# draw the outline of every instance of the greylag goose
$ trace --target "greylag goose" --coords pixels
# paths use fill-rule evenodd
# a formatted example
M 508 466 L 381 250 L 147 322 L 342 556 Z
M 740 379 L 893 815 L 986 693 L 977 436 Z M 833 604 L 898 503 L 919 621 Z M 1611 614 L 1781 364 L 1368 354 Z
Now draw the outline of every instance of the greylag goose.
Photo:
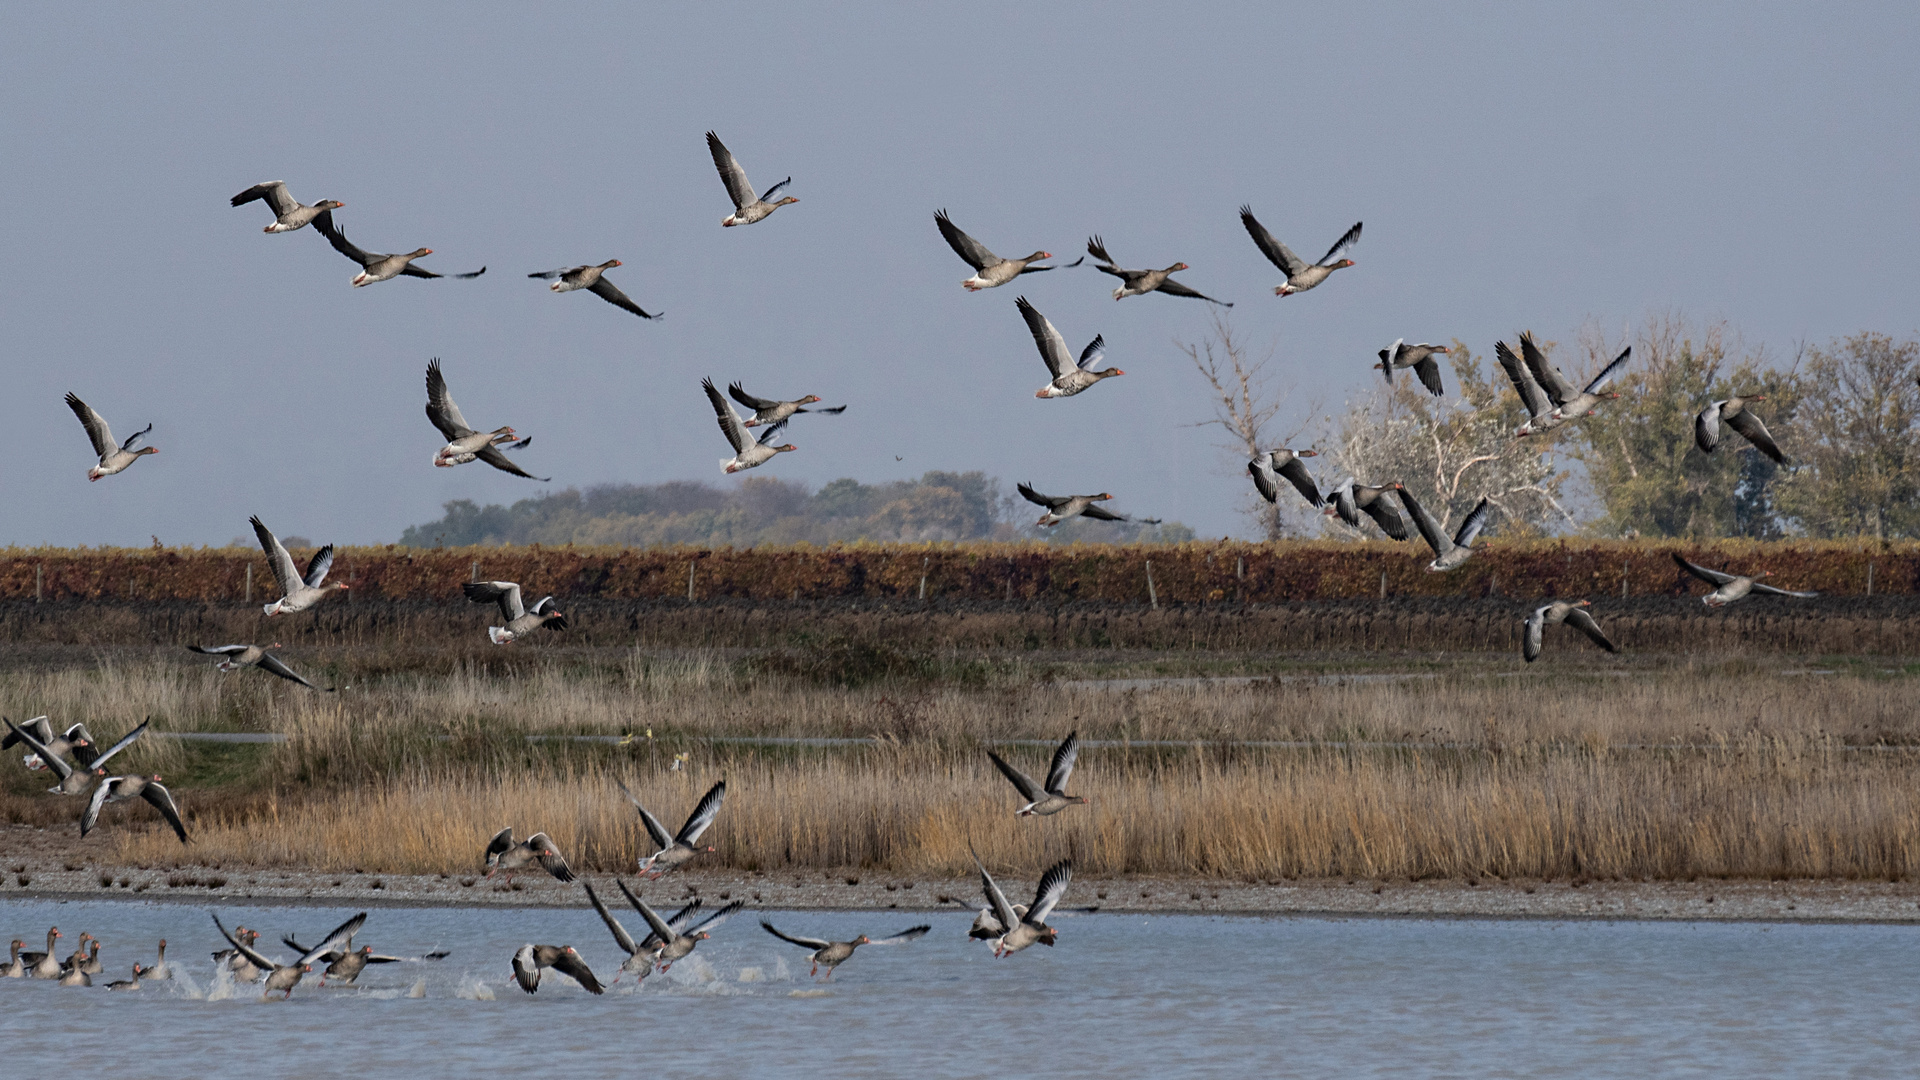
M 1388 383 L 1392 384 L 1392 374 L 1395 369 L 1412 369 L 1432 396 L 1443 396 L 1444 387 L 1435 354 L 1450 354 L 1450 348 L 1424 343 L 1409 345 L 1402 339 L 1397 339 L 1392 345 L 1379 351 L 1380 362 L 1373 366 L 1381 370 Z
M 81 833 L 83 837 L 95 827 L 102 808 L 107 804 L 142 798 L 161 813 L 183 844 L 189 842 L 189 837 L 176 804 L 167 788 L 160 783 L 161 776 L 109 776 L 96 789 L 81 822 Z
M 571 978 L 585 990 L 595 995 L 604 994 L 604 989 L 585 962 L 572 946 L 537 945 L 529 943 L 522 946 L 511 959 L 512 977 L 527 994 L 536 993 L 540 985 L 544 969 L 551 968 Z
M 1078 516 L 1104 521 L 1125 521 L 1129 519 L 1092 504 L 1096 502 L 1110 500 L 1114 497 L 1108 493 L 1074 496 L 1051 496 L 1039 493 L 1028 484 L 1022 483 L 1017 486 L 1017 491 L 1030 502 L 1046 508 L 1046 512 L 1038 519 L 1037 524 L 1042 527 L 1050 527 L 1062 521 Z
M 1190 268 L 1188 264 L 1180 261 L 1162 270 L 1132 270 L 1120 268 L 1105 250 L 1101 236 L 1094 236 L 1089 241 L 1086 251 L 1096 259 L 1096 269 L 1121 279 L 1122 285 L 1113 291 L 1112 296 L 1117 301 L 1130 296 L 1144 295 L 1156 291 L 1179 297 L 1202 299 L 1229 308 L 1233 305 L 1202 294 L 1172 279 L 1170 275 Z
M 1053 753 L 1045 785 L 1037 784 L 1028 776 L 1008 763 L 992 750 L 986 752 L 999 770 L 1018 790 L 1027 803 L 1016 811 L 1016 816 L 1051 816 L 1070 806 L 1090 802 L 1086 797 L 1067 794 L 1065 790 L 1077 760 L 1078 749 L 1077 732 L 1069 734 Z
M 13 939 L 10 944 L 11 950 L 11 960 L 5 968 L 0 968 L 0 977 L 11 978 L 25 978 L 28 970 L 22 960 L 22 949 L 25 943 L 19 939 Z
M 444 275 L 413 265 L 413 260 L 433 253 L 431 248 L 422 247 L 408 253 L 392 254 L 368 252 L 349 241 L 335 223 L 330 209 L 323 211 L 313 219 L 313 225 L 339 253 L 360 264 L 364 269 L 349 282 L 356 287 L 404 276 L 431 279 L 447 277 L 458 279 L 476 279 L 487 271 L 485 266 L 474 272 Z
M 826 967 L 829 981 L 835 968 L 852 957 L 855 950 L 862 945 L 893 945 L 907 943 L 927 934 L 932 928 L 928 925 L 915 926 L 889 937 L 874 939 L 862 934 L 849 941 L 838 942 L 821 939 L 790 935 L 775 928 L 769 921 L 762 919 L 760 925 L 770 934 L 782 940 L 809 950 L 812 966 L 809 976 L 817 976 L 820 967 Z
M 1549 430 L 1568 420 L 1589 414 L 1603 400 L 1618 397 L 1618 393 L 1602 394 L 1603 390 L 1630 358 L 1631 349 L 1626 350 L 1589 383 L 1584 390 L 1577 391 L 1561 372 L 1551 364 L 1534 342 L 1529 331 L 1519 335 L 1523 363 L 1533 382 L 1555 406 L 1542 416 L 1534 408 L 1538 400 L 1526 401 L 1532 418 L 1518 430 L 1517 435 L 1523 437 Z M 1504 368 L 1511 354 L 1509 349 L 1501 361 Z
M 1509 378 L 1529 415 L 1529 419 L 1515 432 L 1516 437 L 1525 437 L 1552 426 L 1551 415 L 1555 407 L 1533 376 L 1527 364 L 1503 341 L 1498 341 L 1495 348 L 1496 358 Z M 1528 340 L 1523 336 L 1523 344 Z
M 300 203 L 291 196 L 284 181 L 271 181 L 257 184 L 232 197 L 229 204 L 235 208 L 263 199 L 275 214 L 275 221 L 262 229 L 267 233 L 281 233 L 295 231 L 311 223 L 322 213 L 345 206 L 343 202 L 326 198 L 310 206 Z
M 789 196 L 770 202 L 776 193 L 791 183 L 791 177 L 769 188 L 764 194 L 757 196 L 742 167 L 713 131 L 708 131 L 705 137 L 716 168 L 735 207 L 734 212 L 721 221 L 723 227 L 756 223 L 765 218 L 782 206 L 799 202 L 797 198 Z
M 529 278 L 553 280 L 550 290 L 556 293 L 586 289 L 611 304 L 648 320 L 657 319 L 662 313 L 649 313 L 643 310 L 622 291 L 603 276 L 605 270 L 624 265 L 620 260 L 611 259 L 601 264 L 579 266 L 529 274 Z
M 87 475 L 90 482 L 122 472 L 142 456 L 158 453 L 158 448 L 150 446 L 134 448 L 153 428 L 152 422 L 120 443 L 116 443 L 107 420 L 70 391 L 65 398 L 66 403 L 84 426 L 99 462 L 88 470 Z
M 1566 623 L 1580 630 L 1597 645 L 1609 652 L 1617 652 L 1618 648 L 1606 635 L 1586 609 L 1591 603 L 1588 599 L 1576 602 L 1555 601 L 1536 609 L 1525 622 L 1525 636 L 1523 642 L 1523 656 L 1528 664 L 1538 659 L 1542 652 L 1544 628 L 1548 625 Z
M 223 672 L 231 672 L 243 666 L 250 666 L 315 690 L 323 689 L 296 673 L 267 650 L 281 648 L 280 642 L 269 645 L 235 644 L 212 646 L 190 645 L 186 647 L 192 652 L 223 657 L 216 667 Z M 335 688 L 328 687 L 325 692 L 334 692 Z
M 313 953 L 315 963 L 325 962 L 328 966 L 323 971 L 322 985 L 351 986 L 369 964 L 410 963 L 443 959 L 451 954 L 440 949 L 418 957 L 400 957 L 373 953 L 371 945 L 353 949 L 351 933 L 331 949 L 309 950 L 289 934 L 282 937 L 283 944 L 301 954 Z
M 1359 515 L 1365 512 L 1392 540 L 1405 541 L 1409 535 L 1404 521 L 1384 496 L 1390 488 L 1386 486 L 1358 485 L 1352 477 L 1348 477 L 1329 495 L 1325 514 L 1338 517 L 1351 527 L 1359 528 Z
M 572 882 L 575 876 L 547 833 L 539 832 L 516 844 L 513 839 L 513 830 L 511 826 L 502 829 L 492 837 L 484 853 L 485 876 L 491 878 L 495 872 L 505 872 L 507 882 L 511 883 L 513 875 L 530 864 L 535 864 L 561 882 Z
M 1295 451 L 1287 447 L 1271 451 L 1248 462 L 1248 470 L 1261 497 L 1271 504 L 1277 504 L 1281 478 L 1285 479 L 1314 507 L 1324 506 L 1324 499 L 1301 459 L 1317 456 L 1317 452 L 1312 450 Z
M 59 781 L 47 791 L 62 795 L 77 795 L 85 790 L 95 776 L 90 770 L 73 766 L 53 753 L 51 749 L 27 732 L 7 720 L 6 726 L 54 772 Z
M 281 964 L 261 954 L 226 930 L 216 914 L 212 915 L 213 921 L 236 951 L 256 969 L 266 973 L 264 992 L 282 991 L 288 999 L 292 990 L 323 953 L 344 948 L 344 943 L 357 933 L 368 917 L 366 912 L 361 912 L 336 928 L 316 948 L 301 955 L 291 963 Z
M 11 731 L 0 739 L 0 751 L 28 741 L 28 732 L 56 758 L 79 753 L 79 748 L 91 746 L 91 737 L 83 723 L 74 723 L 62 735 L 54 736 L 48 715 L 41 715 L 26 722 L 25 731 Z M 23 762 L 29 770 L 38 771 L 49 767 L 38 751 L 25 755 Z
M 1335 270 L 1356 265 L 1350 258 L 1332 262 L 1334 256 L 1360 239 L 1363 223 L 1357 222 L 1336 242 L 1317 263 L 1308 264 L 1268 232 L 1255 218 L 1250 207 L 1243 205 L 1240 211 L 1241 222 L 1257 247 L 1287 278 L 1286 282 L 1274 289 L 1276 295 L 1283 296 L 1312 289 L 1325 280 Z
M 516 440 L 516 433 L 510 425 L 488 432 L 478 432 L 468 423 L 451 397 L 437 358 L 430 360 L 426 378 L 428 401 L 425 407 L 427 417 L 448 441 L 434 456 L 433 463 L 436 467 L 452 467 L 479 459 L 499 470 L 523 477 L 547 482 L 551 479 L 533 476 L 507 459 L 500 448 L 520 450 L 530 444 L 531 438 Z
M 283 597 L 263 607 L 266 616 L 303 612 L 333 592 L 346 590 L 350 587 L 341 582 L 323 583 L 334 561 L 334 546 L 329 544 L 319 549 L 309 562 L 304 574 L 300 573 L 288 551 L 258 517 L 254 515 L 249 520 L 266 555 L 270 571 Z
M 1072 877 L 1072 862 L 1064 860 L 1053 865 L 1041 876 L 1033 903 L 1024 911 L 1018 911 L 1011 905 L 975 853 L 973 857 L 980 872 L 984 893 L 995 920 L 1004 930 L 992 941 L 996 957 L 1005 957 L 1037 943 L 1053 944 L 1058 932 L 1046 924 L 1046 920 L 1062 897 Z
M 64 970 L 55 953 L 55 944 L 57 939 L 63 936 L 56 926 L 49 929 L 46 940 L 46 948 L 44 952 L 29 952 L 20 954 L 20 961 L 26 968 L 31 977 L 41 979 L 58 978 Z
M 249 983 L 258 979 L 265 969 L 255 965 L 237 948 L 229 948 L 212 953 L 217 968 L 223 964 L 231 974 L 235 982 Z M 234 931 L 234 937 L 251 947 L 257 942 L 260 933 L 241 926 Z
M 1001 258 L 952 223 L 945 209 L 935 213 L 936 224 L 941 234 L 957 254 L 977 272 L 961 283 L 969 292 L 1001 286 L 1025 273 L 1048 271 L 1057 267 L 1032 265 L 1040 260 L 1054 258 L 1050 252 L 1038 250 L 1026 258 L 1009 260 Z M 1081 260 L 1077 260 L 1068 267 L 1079 265 Z
M 1006 929 L 995 916 L 991 903 L 979 909 L 968 933 L 969 938 L 976 940 L 992 941 L 1003 935 Z M 1051 947 L 1055 944 L 1055 937 L 1050 927 L 1048 931 L 1037 943 Z M 1013 904 L 1012 910 L 1016 919 L 1024 916 L 1027 910 L 1027 904 Z
M 92 983 L 90 975 L 85 971 L 76 966 L 68 968 L 59 978 L 58 985 L 65 987 L 90 987 Z
M 1549 416 L 1555 423 L 1590 415 L 1601 402 L 1620 397 L 1618 392 L 1603 392 L 1605 388 L 1631 358 L 1631 347 L 1624 350 L 1577 394 L 1569 400 L 1560 403 Z
M 1821 595 L 1816 591 L 1793 591 L 1762 584 L 1757 579 L 1771 575 L 1771 571 L 1751 576 L 1739 576 L 1699 566 L 1688 561 L 1677 553 L 1673 553 L 1672 558 L 1681 569 L 1705 582 L 1716 586 L 1715 591 L 1701 598 L 1708 607 L 1719 607 L 1741 599 L 1753 592 L 1799 598 L 1812 598 Z
M 747 408 L 754 410 L 755 415 L 744 422 L 744 426 L 749 428 L 762 425 L 780 423 L 799 413 L 808 413 L 838 415 L 846 411 L 846 405 L 816 409 L 810 409 L 803 407 L 823 400 L 819 396 L 810 394 L 796 400 L 786 401 L 757 398 L 746 393 L 741 383 L 735 382 L 728 387 L 728 395 Z
M 766 426 L 756 441 L 710 379 L 703 379 L 703 387 L 715 412 L 721 430 L 735 450 L 735 456 L 719 461 L 723 471 L 729 474 L 758 466 L 774 458 L 779 453 L 797 450 L 794 444 L 771 445 L 772 441 L 786 425 L 785 420 Z
M 169 980 L 173 978 L 173 971 L 165 956 L 166 941 L 163 937 L 158 943 L 156 963 L 146 970 L 144 978 L 159 981 Z
M 603 920 L 619 946 L 627 955 L 613 981 L 616 985 L 622 976 L 631 974 L 643 981 L 652 970 L 653 952 L 644 948 L 632 938 L 630 934 L 598 898 L 590 883 L 582 881 L 593 907 Z M 650 935 L 645 941 L 652 943 L 658 939 Z
M 143 979 L 147 976 L 147 970 L 137 962 L 132 965 L 130 980 L 116 980 L 108 983 L 107 988 L 111 990 L 123 991 L 128 990 L 140 990 Z
M 1046 317 L 1038 312 L 1023 295 L 1017 299 L 1016 304 L 1032 335 L 1052 378 L 1048 385 L 1036 392 L 1036 398 L 1062 398 L 1076 395 L 1107 378 L 1125 374 L 1119 369 L 1093 370 L 1104 356 L 1104 337 L 1097 334 L 1075 361 L 1063 338 Z
M 1750 403 L 1767 400 L 1765 395 L 1736 395 L 1725 400 L 1713 402 L 1696 417 L 1695 430 L 1696 442 L 1703 452 L 1712 453 L 1720 441 L 1720 425 L 1723 420 L 1775 463 L 1786 464 L 1786 459 L 1761 419 L 1747 408 Z
M 93 937 L 90 941 L 88 955 L 83 959 L 78 959 L 75 964 L 79 970 L 89 975 L 104 974 L 104 966 L 99 957 L 101 943 L 99 939 Z
M 555 607 L 552 596 L 544 597 L 529 609 L 523 605 L 521 585 L 513 582 L 487 581 L 462 584 L 463 593 L 471 602 L 496 604 L 505 620 L 505 626 L 489 627 L 486 634 L 495 645 L 506 645 L 541 627 L 561 631 L 568 627 L 567 617 Z
M 93 936 L 87 932 L 82 932 L 79 939 L 75 950 L 62 965 L 62 971 L 72 971 L 82 963 L 87 955 L 88 943 L 93 940 Z
M 661 944 L 653 957 L 661 973 L 669 970 L 672 964 L 690 954 L 700 941 L 709 939 L 712 930 L 745 906 L 745 901 L 735 900 L 712 914 L 685 928 L 679 928 L 662 919 L 644 900 L 626 888 L 624 883 L 616 880 L 629 902 L 644 918 Z
M 1491 510 L 1491 500 L 1484 497 L 1464 519 L 1455 535 L 1450 540 L 1441 523 L 1436 522 L 1401 483 L 1395 482 L 1394 487 L 1418 530 L 1436 556 L 1427 568 L 1431 572 L 1446 572 L 1458 568 L 1470 558 L 1475 540 L 1484 527 Z
M 637 811 L 656 850 L 653 854 L 641 857 L 637 867 L 652 880 L 688 863 L 700 853 L 714 851 L 713 846 L 697 847 L 702 834 L 709 828 L 724 804 L 727 783 L 723 780 L 716 782 L 700 799 L 677 834 L 669 835 L 659 820 L 647 810 L 624 784 L 616 778 L 616 782 Z

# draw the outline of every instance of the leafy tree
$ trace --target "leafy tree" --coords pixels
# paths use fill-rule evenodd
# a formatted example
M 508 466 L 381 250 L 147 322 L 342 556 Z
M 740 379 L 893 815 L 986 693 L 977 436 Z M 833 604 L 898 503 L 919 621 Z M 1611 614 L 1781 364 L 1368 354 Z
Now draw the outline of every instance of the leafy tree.
M 1778 488 L 1780 508 L 1810 534 L 1821 537 L 1870 536 L 1877 538 L 1920 536 L 1920 384 L 1920 341 L 1897 342 L 1884 334 L 1862 333 L 1808 353 L 1801 404 L 1783 448 L 1806 464 Z

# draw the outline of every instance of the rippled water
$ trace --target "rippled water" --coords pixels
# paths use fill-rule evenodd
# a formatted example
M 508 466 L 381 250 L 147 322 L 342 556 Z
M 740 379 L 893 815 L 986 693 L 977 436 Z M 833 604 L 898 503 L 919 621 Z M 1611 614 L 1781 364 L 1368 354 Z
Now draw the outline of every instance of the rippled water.
M 0 933 L 39 944 L 49 923 L 61 926 L 63 956 L 83 929 L 100 937 L 111 978 L 150 958 L 160 936 L 187 979 L 130 994 L 0 979 L 9 1075 L 93 1075 L 120 1065 L 141 1076 L 470 1076 L 502 1066 L 557 1074 L 761 1077 L 1202 1076 L 1711 1076 L 1912 1075 L 1920 1068 L 1920 927 L 1094 915 L 1058 919 L 1062 943 L 999 960 L 965 937 L 967 914 L 771 912 L 787 932 L 840 938 L 932 922 L 935 933 L 906 946 L 862 949 L 828 984 L 808 979 L 804 953 L 762 933 L 751 910 L 733 918 L 674 971 L 594 997 L 553 976 L 535 997 L 505 983 L 510 955 L 524 941 L 573 945 L 609 977 L 622 956 L 593 911 L 375 908 L 358 942 L 395 955 L 450 948 L 446 961 L 370 968 L 359 988 L 319 990 L 312 975 L 286 1004 L 211 979 L 209 952 L 223 944 L 203 909 L 172 903 L 0 902 Z M 354 909 L 220 907 L 225 922 L 318 938 Z

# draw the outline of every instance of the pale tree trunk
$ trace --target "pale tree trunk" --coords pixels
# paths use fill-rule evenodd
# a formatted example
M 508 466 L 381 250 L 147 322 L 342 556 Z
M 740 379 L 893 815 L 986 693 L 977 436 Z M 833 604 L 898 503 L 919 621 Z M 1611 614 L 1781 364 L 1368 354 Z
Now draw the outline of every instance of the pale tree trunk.
M 1207 381 L 1214 397 L 1214 416 L 1198 426 L 1216 426 L 1226 433 L 1221 448 L 1247 462 L 1280 445 L 1263 443 L 1263 430 L 1285 403 L 1285 393 L 1268 386 L 1264 370 L 1273 353 L 1252 360 L 1244 342 L 1237 337 L 1229 320 L 1218 311 L 1214 312 L 1212 333 L 1198 345 L 1175 342 Z M 1288 531 L 1281 506 L 1265 504 L 1248 479 L 1246 489 L 1251 502 L 1247 509 L 1269 541 L 1287 538 Z M 1298 434 L 1289 432 L 1283 443 Z

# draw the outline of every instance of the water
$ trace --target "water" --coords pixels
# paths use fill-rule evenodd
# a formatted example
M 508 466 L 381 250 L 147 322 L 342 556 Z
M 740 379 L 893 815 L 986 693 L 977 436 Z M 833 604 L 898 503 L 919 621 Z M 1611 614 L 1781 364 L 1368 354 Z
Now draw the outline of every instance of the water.
M 9 1075 L 42 1075 L 65 1062 L 80 1076 L 130 1062 L 146 1077 L 257 1077 L 281 1060 L 295 1073 L 384 1077 L 468 1076 L 503 1067 L 580 1075 L 919 1077 L 1456 1076 L 1912 1076 L 1920 1067 L 1918 927 L 1874 926 L 1085 915 L 1057 919 L 1061 944 L 998 960 L 963 935 L 971 916 L 954 913 L 770 913 L 787 932 L 841 938 L 932 922 L 935 933 L 905 946 L 864 948 L 827 983 L 808 978 L 804 952 L 763 934 L 748 910 L 669 973 L 595 998 L 551 974 L 535 997 L 505 983 L 510 955 L 524 941 L 574 945 L 609 978 L 622 957 L 593 911 L 374 908 L 358 942 L 395 955 L 452 949 L 440 963 L 370 966 L 359 988 L 319 990 L 315 974 L 285 1003 L 213 981 L 208 953 L 222 943 L 203 909 L 164 902 L 0 902 L 0 932 L 38 944 L 50 922 L 63 928 L 62 955 L 83 929 L 99 935 L 113 978 L 167 936 L 171 961 L 191 978 L 127 993 L 0 979 Z M 299 936 L 324 934 L 355 909 L 219 907 L 223 921 Z

